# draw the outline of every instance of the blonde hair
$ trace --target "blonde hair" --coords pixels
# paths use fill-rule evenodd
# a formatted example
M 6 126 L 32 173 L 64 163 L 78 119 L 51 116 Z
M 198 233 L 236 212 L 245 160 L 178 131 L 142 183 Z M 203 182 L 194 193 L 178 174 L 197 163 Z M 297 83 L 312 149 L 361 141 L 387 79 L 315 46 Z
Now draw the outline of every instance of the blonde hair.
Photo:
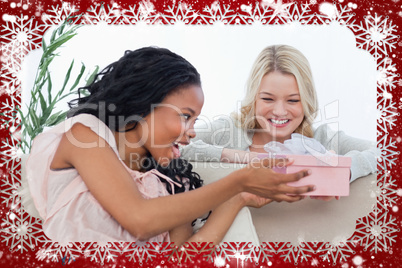
M 240 113 L 233 113 L 232 116 L 239 127 L 246 130 L 255 129 L 260 127 L 255 118 L 255 103 L 261 81 L 264 76 L 272 72 L 277 71 L 284 74 L 290 74 L 294 76 L 297 82 L 304 114 L 304 119 L 294 133 L 299 133 L 308 137 L 313 137 L 314 132 L 311 126 L 316 116 L 316 112 L 318 108 L 318 104 L 317 97 L 310 66 L 308 61 L 302 53 L 293 47 L 286 45 L 274 45 L 265 48 L 261 51 L 253 65 L 246 86 L 246 95 L 242 102 Z

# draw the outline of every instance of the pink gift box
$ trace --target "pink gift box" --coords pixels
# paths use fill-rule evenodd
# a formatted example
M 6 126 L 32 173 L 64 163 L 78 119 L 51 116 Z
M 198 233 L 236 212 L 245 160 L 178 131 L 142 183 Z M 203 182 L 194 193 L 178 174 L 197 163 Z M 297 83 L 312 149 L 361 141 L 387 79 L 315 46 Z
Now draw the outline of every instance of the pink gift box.
M 279 173 L 294 173 L 304 169 L 309 169 L 312 171 L 311 175 L 303 178 L 296 182 L 287 183 L 292 186 L 315 185 L 317 189 L 304 195 L 313 196 L 349 196 L 350 174 L 351 158 L 346 156 L 332 155 L 317 156 L 309 155 L 286 155 L 285 157 L 294 159 L 294 163 L 292 165 L 282 168 L 274 167 L 273 170 Z

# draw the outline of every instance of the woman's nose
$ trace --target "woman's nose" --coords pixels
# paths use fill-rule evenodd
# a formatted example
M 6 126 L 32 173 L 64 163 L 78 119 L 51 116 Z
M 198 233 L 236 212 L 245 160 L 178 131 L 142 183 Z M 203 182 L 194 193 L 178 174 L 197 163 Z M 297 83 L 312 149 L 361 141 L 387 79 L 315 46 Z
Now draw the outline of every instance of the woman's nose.
M 196 134 L 195 130 L 193 129 L 195 128 L 191 128 L 187 130 L 186 133 L 190 139 L 191 139 L 195 138 Z
M 278 100 L 275 104 L 273 111 L 273 114 L 276 116 L 283 116 L 287 115 L 287 111 L 286 106 L 283 102 L 279 101 Z

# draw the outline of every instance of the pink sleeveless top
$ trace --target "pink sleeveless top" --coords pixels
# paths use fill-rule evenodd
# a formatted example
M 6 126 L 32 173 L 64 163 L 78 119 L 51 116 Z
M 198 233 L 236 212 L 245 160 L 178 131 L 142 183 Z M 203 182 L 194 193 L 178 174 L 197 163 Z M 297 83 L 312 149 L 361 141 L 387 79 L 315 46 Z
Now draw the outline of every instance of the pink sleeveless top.
M 62 137 L 75 123 L 80 123 L 90 128 L 108 143 L 118 156 L 116 144 L 113 134 L 105 124 L 93 115 L 82 114 L 66 120 L 48 131 L 42 133 L 35 138 L 26 166 L 28 183 L 36 207 L 43 220 L 43 231 L 52 241 L 61 243 L 74 242 L 115 242 L 122 241 L 143 243 L 148 242 L 170 242 L 169 233 L 165 232 L 146 241 L 139 241 L 127 231 L 107 212 L 101 206 L 89 191 L 81 177 L 74 168 L 62 170 L 51 170 L 50 165 Z M 164 184 L 157 176 L 163 177 L 170 184 L 175 183 L 168 177 L 154 170 L 143 173 L 130 169 L 122 162 L 132 176 L 143 197 L 148 199 L 169 195 Z

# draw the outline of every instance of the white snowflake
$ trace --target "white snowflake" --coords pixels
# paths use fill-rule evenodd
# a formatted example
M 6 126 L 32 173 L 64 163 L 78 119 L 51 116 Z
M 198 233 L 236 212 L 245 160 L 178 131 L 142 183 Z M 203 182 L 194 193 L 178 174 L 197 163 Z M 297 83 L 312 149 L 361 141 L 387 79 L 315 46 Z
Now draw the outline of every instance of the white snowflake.
M 310 12 L 312 11 L 311 10 L 307 4 L 300 6 L 293 3 L 289 4 L 283 5 L 283 10 L 279 13 L 275 10 L 272 18 L 270 22 L 275 18 L 279 19 L 277 20 L 276 20 L 275 24 L 297 22 L 303 24 L 307 24 L 313 22 L 312 24 L 317 24 L 317 19 L 321 16 Z
M 104 261 L 109 262 L 114 261 L 117 256 L 121 253 L 121 250 L 117 247 L 117 243 L 112 243 L 108 242 L 104 243 L 96 242 L 92 242 L 94 243 L 90 243 L 84 251 L 84 254 L 92 261 L 98 262 L 103 265 L 106 262 Z
M 122 251 L 125 257 L 127 257 L 129 261 L 133 261 L 132 262 L 141 264 L 148 261 L 152 261 L 157 255 L 162 254 L 168 254 L 172 251 L 170 246 L 169 243 L 147 243 L 143 244 L 135 243 L 131 243 L 125 246 Z
M 179 248 L 175 247 L 177 246 L 172 245 L 164 249 L 168 256 L 168 260 L 174 262 L 183 263 L 187 262 L 188 263 L 192 261 L 197 255 L 202 254 L 204 259 L 209 260 L 213 260 L 214 252 L 215 248 L 216 249 L 220 247 L 215 247 L 210 243 L 186 243 Z
M 396 127 L 397 118 L 399 114 L 397 110 L 396 102 L 392 101 L 392 95 L 386 91 L 387 90 L 382 87 L 378 87 L 380 91 L 377 95 L 381 98 L 380 99 L 377 104 L 377 115 L 378 115 L 377 119 L 379 130 L 379 135 L 384 134 L 388 134 L 390 130 L 392 130 L 395 125 Z
M 392 166 L 396 164 L 396 160 L 399 153 L 399 152 L 395 150 L 397 149 L 396 144 L 395 146 L 396 141 L 392 141 L 392 136 L 390 139 L 386 134 L 377 141 L 377 146 L 381 151 L 381 155 L 378 159 L 378 166 L 382 169 L 379 171 L 386 171 L 393 167 Z
M 243 263 L 246 261 L 251 261 L 251 262 L 255 261 L 255 257 L 253 253 L 254 249 L 252 243 L 236 242 L 228 243 L 224 242 L 220 246 L 212 247 L 214 245 L 210 244 L 209 247 L 210 251 L 206 250 L 207 254 L 204 254 L 204 257 L 208 260 L 215 260 L 217 259 L 223 261 L 228 261 L 235 259 L 239 262 Z
M 45 26 L 60 25 L 68 18 L 73 22 L 71 23 L 75 24 L 79 21 L 80 17 L 77 13 L 79 10 L 73 5 L 67 2 L 64 2 L 61 6 L 60 8 L 57 4 L 57 7 L 53 6 L 48 10 L 44 13 L 43 12 L 41 18 Z
M 44 7 L 42 3 L 37 3 L 36 6 L 35 12 L 35 16 L 40 17 L 42 14 L 44 10 Z
M 38 25 L 38 21 L 34 23 L 33 19 L 30 19 L 26 16 L 21 15 L 19 16 L 13 16 L 14 20 L 7 20 L 5 24 L 2 24 L 1 31 L 2 38 L 4 39 L 1 46 L 1 61 L 2 65 L 0 94 L 6 93 L 9 95 L 13 96 L 19 92 L 20 82 L 19 75 L 20 77 L 21 64 L 26 54 L 31 50 L 38 48 L 43 32 L 46 27 L 42 25 Z
M 397 30 L 395 25 L 386 17 L 382 20 L 383 16 L 375 15 L 374 17 L 370 15 L 366 16 L 363 22 L 360 23 L 360 25 L 354 24 L 350 28 L 354 30 L 357 44 L 357 47 L 365 50 L 371 53 L 376 60 L 377 60 L 384 56 L 388 56 L 388 52 L 391 52 L 395 47 L 396 43 L 398 39 L 398 36 L 394 34 Z
M 293 245 L 292 243 L 288 242 L 286 242 L 281 245 L 279 249 L 277 249 L 277 254 L 281 254 L 280 257 L 285 261 L 294 262 L 294 264 L 297 264 L 301 262 L 307 261 L 315 252 L 313 248 L 313 243 L 308 243 L 302 242 L 297 245 Z
M 20 148 L 20 141 L 16 139 L 12 136 L 5 138 L 5 142 L 3 139 L 2 143 L 0 155 L 2 155 L 2 157 L 0 161 L 0 164 L 3 165 L 10 166 L 10 163 L 18 158 L 20 158 L 22 154 L 22 150 Z
M 279 3 L 276 3 L 257 5 L 253 8 L 244 11 L 249 15 L 240 15 L 236 22 L 242 21 L 246 23 L 255 25 L 268 24 L 275 22 L 272 24 L 282 24 L 286 23 L 297 22 L 302 24 L 306 24 L 312 22 L 317 23 L 317 19 L 321 15 L 312 14 L 308 4 L 299 5 L 291 4 L 283 4 Z
M 91 25 L 110 24 L 119 24 L 119 20 L 122 24 L 124 20 L 120 20 L 122 11 L 121 10 L 118 6 L 113 6 L 101 4 L 96 6 L 91 6 L 87 12 L 83 15 L 83 21 L 87 24 Z
M 310 4 L 304 4 L 298 5 L 294 3 L 284 4 L 280 1 L 277 2 L 269 3 L 264 3 L 260 6 L 256 5 L 252 14 L 249 10 L 245 12 L 250 14 L 248 15 L 241 15 L 239 19 L 249 24 L 253 22 L 263 24 L 267 23 L 272 24 L 284 24 L 296 22 L 302 24 L 311 24 L 315 25 L 320 24 L 328 24 L 335 21 L 341 24 L 352 23 L 355 21 L 352 21 L 354 15 L 351 13 L 349 8 L 340 6 L 338 10 L 335 4 L 334 7 L 334 16 L 330 16 L 326 14 L 321 14 L 311 13 Z
M 370 251 L 374 251 L 376 253 L 379 251 L 388 251 L 393 242 L 395 243 L 397 235 L 396 233 L 399 232 L 396 219 L 389 215 L 388 216 L 388 212 L 383 212 L 381 215 L 381 209 L 377 209 L 365 217 L 358 219 L 357 223 L 357 227 L 354 236 L 352 237 L 353 241 L 359 243 L 365 247 L 365 249 L 370 249 Z
M 311 262 L 311 266 L 318 266 L 319 264 L 319 263 L 318 259 L 314 258 L 313 258 Z
M 54 262 L 61 262 L 64 264 L 70 263 L 74 261 L 81 255 L 82 251 L 79 245 L 81 243 L 74 243 L 70 242 L 63 244 L 57 242 L 53 242 L 47 239 L 46 239 L 35 257 L 39 260 L 50 260 Z
M 21 209 L 15 211 L 10 211 L 6 213 L 6 217 L 2 219 L 1 232 L 2 242 L 5 242 L 9 247 L 11 251 L 18 251 L 22 252 L 34 249 L 34 247 L 38 245 L 39 240 L 43 237 L 43 234 L 41 224 L 41 220 L 30 216 Z
M 185 4 L 178 4 L 167 8 L 164 13 L 158 14 L 150 1 L 143 1 L 138 5 L 122 11 L 118 5 L 92 7 L 85 18 L 91 24 L 105 23 L 112 24 L 128 23 L 133 24 L 143 23 L 154 24 L 159 22 L 190 24 L 196 22 L 200 24 L 227 24 L 231 23 L 264 24 L 270 23 L 281 24 L 290 22 L 324 24 L 335 22 L 346 25 L 357 33 L 358 46 L 372 53 L 377 60 L 387 56 L 388 52 L 395 48 L 396 38 L 394 25 L 386 18 L 369 16 L 359 25 L 354 25 L 354 15 L 347 6 L 337 6 L 334 18 L 319 14 L 312 14 L 309 5 L 284 4 L 279 1 L 263 1 L 262 5 L 256 4 L 254 8 L 246 8 L 243 13 L 238 14 L 227 6 L 216 3 L 204 8 L 203 13 L 198 13 Z M 83 244 L 74 243 L 61 246 L 46 239 L 39 230 L 40 225 L 38 220 L 19 216 L 11 211 L 3 222 L 2 238 L 12 250 L 23 250 L 27 247 L 34 247 L 37 241 L 47 243 L 37 254 L 37 258 L 49 258 L 54 261 L 62 259 L 66 263 L 78 256 L 79 252 L 83 253 L 93 261 L 102 262 L 113 261 L 120 252 L 124 252 L 130 261 L 142 263 L 152 259 L 159 253 L 169 254 L 177 260 L 190 260 L 201 250 L 194 246 L 189 246 L 179 255 L 172 254 L 171 246 L 157 246 L 148 244 L 141 246 L 134 244 L 119 250 L 118 243 L 101 245 L 93 243 L 83 249 Z M 2 87 L 12 97 L 18 93 L 20 64 L 28 51 L 41 45 L 39 39 L 47 26 L 60 24 L 69 16 L 75 22 L 79 22 L 81 18 L 75 15 L 77 10 L 74 5 L 66 3 L 61 6 L 53 7 L 42 14 L 43 25 L 34 24 L 22 15 L 2 28 L 2 37 L 5 33 L 7 43 L 2 47 L 2 63 L 5 71 L 1 75 Z M 297 262 L 307 261 L 314 252 L 312 244 L 303 244 L 295 247 L 284 244 L 269 243 L 264 247 L 255 247 L 237 243 L 215 247 L 204 246 L 201 251 L 207 258 L 218 260 L 220 264 L 235 257 L 239 261 L 255 261 L 268 262 L 277 247 L 285 260 Z M 387 243 L 380 241 L 384 244 L 391 244 L 395 228 L 394 220 L 383 215 L 370 220 L 378 223 L 385 228 L 369 227 L 361 229 L 357 241 L 365 243 L 366 228 L 371 228 L 370 234 L 375 234 L 378 241 L 379 231 L 383 231 L 382 238 L 387 236 Z M 343 260 L 350 255 L 353 242 L 347 241 L 348 243 L 332 245 L 325 242 L 319 250 L 322 258 L 329 261 Z M 384 98 L 384 89 L 379 103 L 382 123 L 381 128 L 384 134 L 395 125 L 395 103 L 389 98 Z M 379 148 L 383 150 L 379 163 L 385 171 L 396 164 L 396 144 L 386 135 L 379 140 Z M 381 206 L 386 207 L 396 202 L 395 189 L 395 181 L 388 177 L 381 177 L 379 183 L 380 191 L 377 195 Z M 2 146 L 2 163 L 12 167 L 18 167 L 18 139 L 10 137 Z M 384 58 L 379 64 L 379 83 L 384 86 L 395 88 L 395 66 Z M 13 196 L 14 189 L 18 182 L 18 175 L 9 177 L 1 195 L 8 205 L 17 203 Z M 15 128 L 19 121 L 11 122 L 11 109 L 5 108 L 9 114 L 8 118 Z M 15 105 L 2 103 L 4 107 Z M 23 232 L 31 229 L 28 235 Z M 402 85 L 401 78 L 397 84 Z M 311 5 L 316 0 L 310 0 Z M 379 243 L 384 249 L 388 248 Z M 367 218 L 375 214 L 370 214 Z
M 341 25 L 353 25 L 355 22 L 354 16 L 355 16 L 352 12 L 351 8 L 345 5 L 340 5 L 332 4 L 334 5 L 330 6 L 329 10 L 321 10 L 319 11 L 323 14 L 317 17 L 319 20 L 321 24 L 326 24 L 335 23 L 335 22 Z
M 203 24 L 212 24 L 216 25 L 223 24 L 229 24 L 236 19 L 237 14 L 230 7 L 230 5 L 221 5 L 217 2 L 215 2 L 210 6 L 206 6 L 203 10 L 203 14 L 199 18 L 196 23 Z
M 175 6 L 169 7 L 165 10 L 165 14 L 162 17 L 162 21 L 166 23 L 171 25 L 176 24 L 174 25 L 181 24 L 191 24 L 196 20 L 198 16 L 197 12 L 194 11 L 191 6 L 183 3 L 179 3 L 176 8 Z
M 141 263 L 146 262 L 155 258 L 158 253 L 159 252 L 154 252 L 151 250 L 149 250 L 149 246 L 145 245 L 139 246 L 134 243 L 133 243 L 123 250 L 124 253 L 129 253 L 124 257 L 128 257 L 130 262 L 131 261 Z
M 257 261 L 255 253 L 255 248 L 252 243 L 238 242 L 234 242 L 230 243 L 224 243 L 220 248 L 220 252 L 225 254 L 225 255 L 231 259 L 236 259 L 237 265 L 238 267 L 239 265 L 243 266 L 245 262 L 249 262 L 254 263 Z M 214 250 L 218 252 L 218 249 Z
M 355 245 L 349 241 L 344 241 L 346 242 L 342 242 L 334 243 L 326 242 L 322 243 L 318 249 L 317 248 L 317 252 L 322 260 L 331 262 L 332 260 L 333 265 L 337 264 L 340 261 L 345 261 L 356 252 L 350 247 Z
M 18 159 L 14 159 L 11 163 L 11 168 L 7 169 L 6 174 L 1 175 L 1 182 L 2 188 L 0 192 L 1 199 L 3 204 L 4 204 L 11 209 L 14 210 L 18 208 L 20 204 L 20 198 L 17 190 L 21 183 L 20 179 L 21 173 L 21 161 Z
M 30 51 L 40 47 L 40 41 L 42 37 L 43 32 L 46 27 L 42 24 L 38 25 L 38 22 L 32 19 L 28 19 L 28 16 L 21 15 L 19 16 L 15 16 L 15 20 L 10 21 L 6 21 L 6 24 L 2 26 L 2 31 L 1 29 L 2 36 L 5 40 L 4 44 L 6 48 L 11 49 L 12 53 L 22 54 L 24 55 Z
M 262 6 L 266 6 L 270 7 L 273 11 L 273 13 L 270 22 L 274 20 L 275 18 L 275 23 L 273 24 L 287 23 L 289 18 L 290 20 L 291 18 L 289 10 L 290 8 L 294 3 L 287 3 L 285 4 L 280 0 L 275 1 L 262 2 Z
M 16 139 L 19 139 L 18 130 L 20 126 L 21 120 L 20 116 L 16 108 L 21 106 L 20 105 L 21 101 L 20 98 L 13 97 L 15 96 L 11 94 L 10 99 L 8 98 L 3 102 L 0 105 L 1 105 L 0 110 L 2 111 L 0 114 L 1 116 L 0 121 L 0 125 L 2 125 L 10 131 L 10 133 L 16 137 Z
M 378 180 L 378 186 L 379 186 L 375 194 L 376 195 L 378 200 L 377 204 L 381 206 L 383 209 L 387 210 L 395 205 L 398 197 L 397 194 L 397 190 L 396 179 L 392 179 L 392 178 L 389 171 L 388 171 L 381 175 L 381 176 Z
M 247 8 L 242 9 L 242 13 L 239 14 L 238 18 L 236 18 L 235 23 L 236 24 L 246 23 L 247 24 L 256 26 L 258 25 L 262 25 L 266 24 L 271 17 L 273 12 L 274 11 L 268 7 L 270 6 L 263 5 L 265 6 L 261 6 L 257 3 L 254 7 L 250 6 Z
M 158 19 L 160 15 L 155 13 L 157 12 L 156 11 L 152 3 L 149 3 L 143 2 L 138 5 L 131 6 L 126 10 L 123 11 L 123 16 L 122 21 L 126 24 L 130 24 L 134 25 L 143 23 L 144 24 L 156 24 L 156 20 Z
M 21 59 L 23 55 L 22 53 L 18 53 L 14 55 L 12 51 L 2 51 L 4 57 L 4 61 L 2 61 L 2 72 L 0 76 L 1 80 L 0 95 L 5 94 L 15 99 L 15 96 L 20 93 L 20 87 L 21 79 L 19 79 L 19 72 L 21 67 L 20 65 L 22 60 Z M 3 46 L 2 49 L 3 50 Z
M 383 86 L 388 86 L 391 92 L 396 86 L 397 79 L 396 81 L 396 79 L 399 75 L 396 73 L 397 71 L 395 62 L 393 65 L 392 59 L 386 57 L 378 64 L 377 73 L 377 81 L 378 85 Z
M 273 258 L 274 254 L 276 253 L 275 246 L 277 244 L 273 243 L 269 243 L 263 242 L 260 247 L 254 247 L 254 249 L 251 253 L 252 258 L 253 257 L 255 265 L 256 264 L 260 263 L 262 264 L 269 263 L 269 258 Z

